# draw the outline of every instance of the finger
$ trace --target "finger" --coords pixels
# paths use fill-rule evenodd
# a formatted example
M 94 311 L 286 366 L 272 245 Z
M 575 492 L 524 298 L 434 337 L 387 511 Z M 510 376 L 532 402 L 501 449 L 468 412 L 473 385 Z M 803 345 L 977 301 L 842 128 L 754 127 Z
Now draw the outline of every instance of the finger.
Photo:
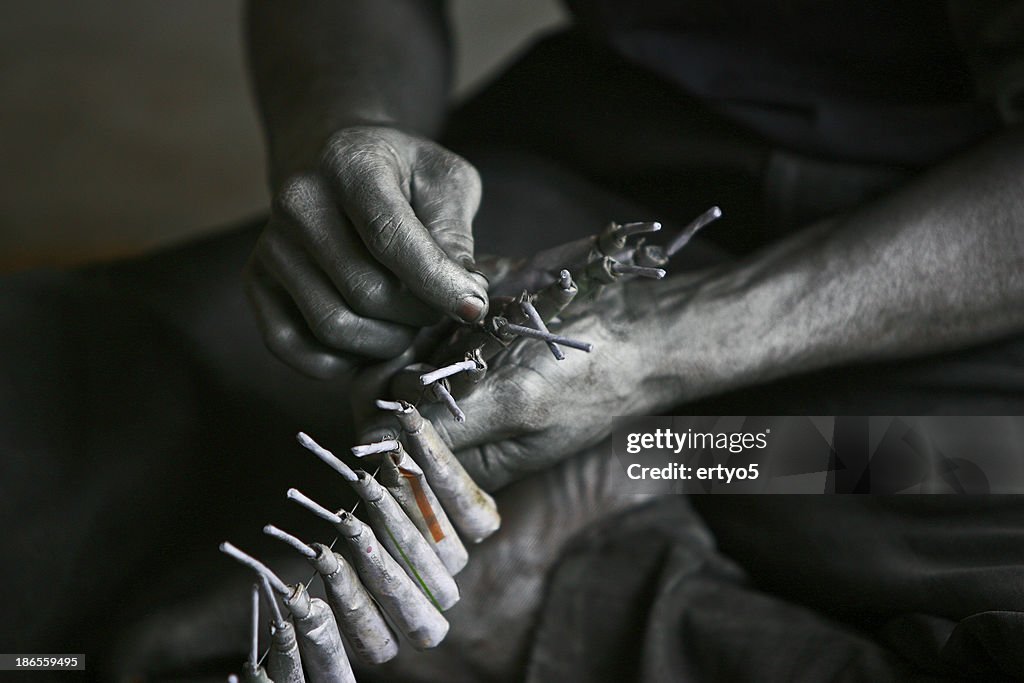
M 303 252 L 289 240 L 276 231 L 267 230 L 261 238 L 256 250 L 267 270 L 291 296 L 316 338 L 329 347 L 375 358 L 390 358 L 403 352 L 411 344 L 415 334 L 414 328 L 387 321 L 376 320 L 357 315 L 352 311 L 320 268 Z
M 372 163 L 365 155 L 358 169 L 339 165 L 344 162 L 329 155 L 325 160 L 325 170 L 342 199 L 344 207 L 371 254 L 396 275 L 409 289 L 413 295 L 449 315 L 467 322 L 477 322 L 487 313 L 487 295 L 485 285 L 462 265 L 449 258 L 416 216 L 402 187 L 398 172 L 392 163 Z
M 477 391 L 458 402 L 466 417 L 465 423 L 454 420 L 443 405 L 433 404 L 421 408 L 420 413 L 433 423 L 438 433 L 477 483 L 487 490 L 494 490 L 508 483 L 525 472 L 543 465 L 523 449 L 520 439 L 535 431 L 530 425 L 541 424 L 544 419 L 535 407 L 536 400 L 522 381 L 516 379 L 516 374 L 504 368 L 481 382 Z M 533 461 L 538 463 L 536 467 L 529 467 Z
M 247 269 L 245 290 L 256 314 L 257 322 L 267 348 L 279 359 L 303 374 L 318 379 L 331 379 L 355 367 L 355 359 L 344 353 L 330 350 L 315 340 L 288 296 L 258 265 L 250 265 Z
M 428 325 L 437 321 L 438 315 L 432 308 L 412 295 L 392 273 L 375 262 L 348 219 L 338 211 L 335 200 L 320 177 L 315 174 L 303 174 L 290 179 L 279 192 L 275 201 L 275 219 L 281 229 L 294 238 L 325 272 L 351 309 L 362 316 L 413 325 Z
M 440 151 L 420 155 L 412 180 L 411 204 L 424 226 L 449 258 L 469 269 L 474 268 L 474 250 L 472 222 L 479 208 L 481 193 L 481 183 L 476 169 L 460 157 L 447 151 Z
M 506 439 L 498 442 L 490 442 L 456 451 L 455 456 L 473 479 L 481 488 L 489 492 L 493 492 L 535 470 L 543 469 L 549 465 L 545 462 L 536 462 L 534 467 L 530 468 L 531 458 L 517 439 Z
M 519 416 L 515 415 L 515 408 L 510 408 L 501 401 L 495 400 L 495 393 L 492 386 L 481 386 L 480 390 L 459 401 L 459 405 L 466 416 L 465 422 L 457 422 L 443 403 L 430 403 L 419 406 L 421 414 L 432 422 L 440 435 L 451 450 L 457 451 L 473 447 L 512 436 L 516 433 Z

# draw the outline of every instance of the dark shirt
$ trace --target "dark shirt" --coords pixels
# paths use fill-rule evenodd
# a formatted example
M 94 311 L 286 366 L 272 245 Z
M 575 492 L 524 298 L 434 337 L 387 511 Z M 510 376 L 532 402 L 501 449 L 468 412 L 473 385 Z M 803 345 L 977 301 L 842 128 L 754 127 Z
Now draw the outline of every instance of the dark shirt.
M 771 143 L 805 154 L 856 161 L 918 166 L 939 160 L 991 133 L 1001 123 L 995 102 L 983 94 L 977 77 L 977 40 L 961 36 L 962 23 L 977 29 L 990 47 L 992 22 L 1007 21 L 1004 14 L 979 21 L 970 2 L 956 11 L 957 3 L 927 0 L 567 0 L 583 28 L 633 62 L 650 69 L 728 117 L 764 135 Z

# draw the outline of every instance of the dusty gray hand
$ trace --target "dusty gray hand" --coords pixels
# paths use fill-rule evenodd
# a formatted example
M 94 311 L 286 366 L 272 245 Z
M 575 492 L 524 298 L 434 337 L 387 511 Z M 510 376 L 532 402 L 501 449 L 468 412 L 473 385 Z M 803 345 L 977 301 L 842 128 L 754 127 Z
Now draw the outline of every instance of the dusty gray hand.
M 328 141 L 319 170 L 290 178 L 276 193 L 272 215 L 253 253 L 246 274 L 247 290 L 267 345 L 274 354 L 303 373 L 320 379 L 335 376 L 365 358 L 391 358 L 406 350 L 420 327 L 437 321 L 441 314 L 472 323 L 484 316 L 488 306 L 486 278 L 474 272 L 471 223 L 480 202 L 480 176 L 467 161 L 432 142 L 391 128 L 361 126 L 342 129 Z
M 684 303 L 678 292 L 685 290 L 680 280 L 674 283 L 638 281 L 608 287 L 596 301 L 586 304 L 575 302 L 561 315 L 561 324 L 548 324 L 552 332 L 595 344 L 591 354 L 565 348 L 565 360 L 557 362 L 544 342 L 521 338 L 490 361 L 487 375 L 472 394 L 458 401 L 468 420 L 457 424 L 439 404 L 424 406 L 423 415 L 429 416 L 475 480 L 492 491 L 530 472 L 542 469 L 605 438 L 610 432 L 612 416 L 648 414 L 669 408 L 683 395 L 682 378 L 667 362 L 669 348 L 676 342 L 665 333 L 660 316 L 680 315 Z M 659 309 L 660 294 L 671 287 L 674 291 L 672 308 Z

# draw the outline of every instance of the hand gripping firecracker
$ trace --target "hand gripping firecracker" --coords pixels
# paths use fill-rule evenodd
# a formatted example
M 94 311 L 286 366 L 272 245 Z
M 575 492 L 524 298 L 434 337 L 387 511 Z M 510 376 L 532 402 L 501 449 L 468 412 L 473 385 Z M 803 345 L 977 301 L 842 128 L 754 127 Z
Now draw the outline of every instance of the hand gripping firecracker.
M 361 663 L 380 664 L 397 656 L 398 642 L 386 618 L 418 649 L 436 647 L 446 635 L 450 625 L 441 613 L 460 599 L 454 577 L 466 564 L 469 556 L 460 536 L 476 544 L 497 531 L 501 522 L 494 499 L 474 482 L 435 428 L 410 401 L 378 401 L 376 405 L 396 416 L 401 434 L 351 449 L 356 458 L 373 458 L 379 465 L 376 475 L 352 468 L 301 432 L 298 441 L 341 475 L 359 495 L 369 526 L 347 511 L 331 512 L 292 488 L 287 496 L 334 525 L 347 550 L 347 558 L 321 543 L 305 543 L 269 524 L 263 530 L 303 554 L 322 579 L 328 602 L 311 597 L 302 583 L 289 587 L 263 564 L 226 542 L 220 549 L 257 572 L 272 611 L 271 640 L 264 670 L 256 654 L 258 605 L 254 603 L 252 650 L 242 672 L 246 680 L 291 683 L 354 680 L 343 638 Z M 472 392 L 487 377 L 488 363 L 520 338 L 545 343 L 556 360 L 565 360 L 564 348 L 590 352 L 592 344 L 557 334 L 558 317 L 571 308 L 593 300 L 604 287 L 637 277 L 664 278 L 664 266 L 699 230 L 722 215 L 718 207 L 711 207 L 662 246 L 646 242 L 649 234 L 661 231 L 661 223 L 612 223 L 597 235 L 542 252 L 528 262 L 529 272 L 516 291 L 515 266 L 505 269 L 511 275 L 492 292 L 489 316 L 480 324 L 463 326 L 427 362 L 411 366 L 396 376 L 391 386 L 407 386 L 407 393 L 444 404 L 457 422 L 468 419 L 456 401 Z M 282 618 L 274 593 L 283 600 L 292 621 Z

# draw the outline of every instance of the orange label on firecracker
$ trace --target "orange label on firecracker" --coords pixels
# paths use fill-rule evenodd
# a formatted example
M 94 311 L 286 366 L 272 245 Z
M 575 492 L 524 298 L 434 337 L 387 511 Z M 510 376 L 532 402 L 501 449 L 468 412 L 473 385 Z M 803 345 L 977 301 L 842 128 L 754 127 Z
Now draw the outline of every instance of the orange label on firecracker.
M 431 534 L 435 542 L 439 542 L 445 538 L 444 532 L 441 528 L 436 515 L 426 496 L 417 474 L 401 468 L 399 468 L 401 475 L 409 481 L 418 507 Z

